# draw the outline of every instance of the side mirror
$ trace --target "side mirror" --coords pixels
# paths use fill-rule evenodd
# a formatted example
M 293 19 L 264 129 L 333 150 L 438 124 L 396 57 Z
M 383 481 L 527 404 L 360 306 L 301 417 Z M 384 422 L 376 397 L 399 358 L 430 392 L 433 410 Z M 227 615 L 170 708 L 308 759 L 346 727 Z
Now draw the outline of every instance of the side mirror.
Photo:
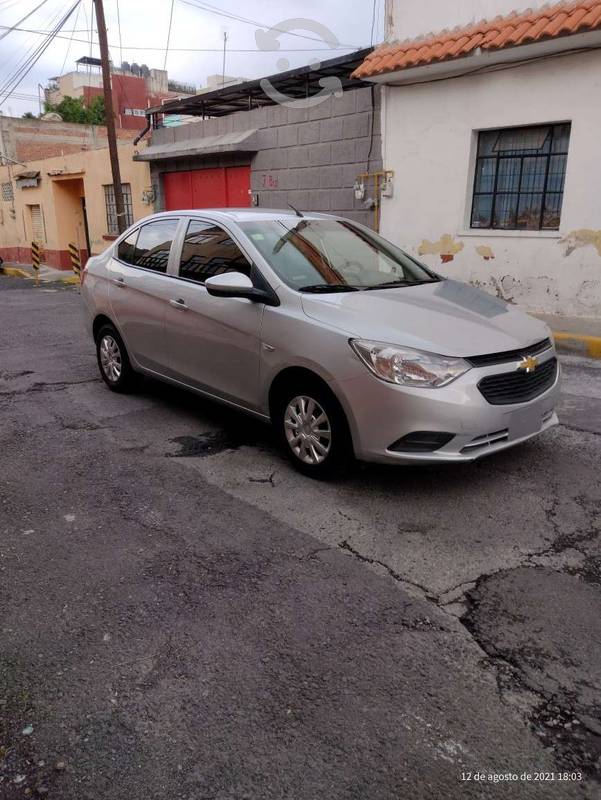
M 227 272 L 206 279 L 204 286 L 209 294 L 216 297 L 244 298 L 255 302 L 259 302 L 270 305 L 279 305 L 279 301 L 271 289 L 267 290 L 261 289 L 254 286 L 250 278 L 241 272 Z

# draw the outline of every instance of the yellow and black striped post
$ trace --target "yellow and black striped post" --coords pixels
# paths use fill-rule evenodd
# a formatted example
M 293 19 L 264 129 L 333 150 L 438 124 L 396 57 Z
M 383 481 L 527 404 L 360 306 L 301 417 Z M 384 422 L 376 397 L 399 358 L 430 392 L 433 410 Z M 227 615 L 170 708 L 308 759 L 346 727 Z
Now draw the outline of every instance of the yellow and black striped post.
M 73 243 L 69 243 L 68 247 L 71 261 L 72 268 L 76 276 L 80 277 L 81 269 L 81 265 L 80 254 L 79 249 L 77 245 Z
M 41 258 L 41 245 L 37 242 L 33 241 L 31 244 L 31 253 L 32 265 L 35 272 L 35 278 L 36 286 L 39 285 L 39 273 Z

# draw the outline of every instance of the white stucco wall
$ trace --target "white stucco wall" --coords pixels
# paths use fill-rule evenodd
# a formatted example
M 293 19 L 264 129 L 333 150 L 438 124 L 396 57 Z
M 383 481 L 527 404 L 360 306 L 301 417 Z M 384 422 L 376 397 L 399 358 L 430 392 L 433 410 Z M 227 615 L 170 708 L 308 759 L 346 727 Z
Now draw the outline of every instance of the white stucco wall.
M 593 315 L 601 313 L 601 120 L 601 53 L 597 52 L 558 58 L 490 74 L 466 77 L 409 87 L 386 86 L 383 107 L 384 167 L 395 171 L 394 197 L 382 199 L 381 233 L 413 253 L 435 249 L 443 236 L 448 235 L 453 244 L 442 249 L 458 250 L 451 261 L 442 264 L 441 254 L 418 255 L 439 272 L 472 283 L 532 310 L 566 314 Z M 477 131 L 481 129 L 568 121 L 572 123 L 560 232 L 469 231 L 469 227 Z M 488 261 L 482 256 L 490 248 Z
M 466 25 L 485 19 L 491 19 L 499 15 L 506 15 L 516 11 L 522 11 L 529 8 L 536 9 L 546 4 L 547 0 L 386 0 L 386 40 L 413 38 L 432 32 L 438 32 L 446 28 L 453 28 L 459 25 Z

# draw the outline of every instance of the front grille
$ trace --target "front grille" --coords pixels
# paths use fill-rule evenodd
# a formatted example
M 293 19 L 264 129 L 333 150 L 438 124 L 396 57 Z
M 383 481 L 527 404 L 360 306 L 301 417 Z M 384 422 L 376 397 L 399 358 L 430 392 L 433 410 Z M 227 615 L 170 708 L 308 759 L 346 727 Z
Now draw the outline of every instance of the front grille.
M 520 370 L 493 375 L 485 377 L 477 384 L 481 393 L 490 404 L 497 405 L 523 403 L 535 398 L 552 386 L 555 381 L 557 373 L 557 358 L 551 358 L 530 373 Z
M 524 357 L 536 355 L 543 352 L 552 346 L 551 339 L 547 338 L 543 340 L 524 348 L 514 350 L 476 356 L 468 357 L 465 360 L 475 367 L 483 367 L 515 360 L 519 360 Z

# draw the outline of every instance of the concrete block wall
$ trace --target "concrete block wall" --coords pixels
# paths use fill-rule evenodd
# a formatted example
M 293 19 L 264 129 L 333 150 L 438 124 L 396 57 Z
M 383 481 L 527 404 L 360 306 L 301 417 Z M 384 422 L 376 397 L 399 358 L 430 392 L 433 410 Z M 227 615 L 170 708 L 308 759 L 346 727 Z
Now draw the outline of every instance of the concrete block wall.
M 354 196 L 353 185 L 357 176 L 363 172 L 381 170 L 380 92 L 376 86 L 345 91 L 340 98 L 330 97 L 318 105 L 307 109 L 278 105 L 236 113 L 222 118 L 195 122 L 176 127 L 157 129 L 152 136 L 152 145 L 180 142 L 231 132 L 257 130 L 258 151 L 254 154 L 237 154 L 156 162 L 152 166 L 152 178 L 157 198 L 156 211 L 164 207 L 161 172 L 245 164 L 251 164 L 251 190 L 257 197 L 260 208 L 287 208 L 288 202 L 300 210 L 336 213 L 372 226 L 374 213 L 366 206 L 365 200 L 357 201 Z

